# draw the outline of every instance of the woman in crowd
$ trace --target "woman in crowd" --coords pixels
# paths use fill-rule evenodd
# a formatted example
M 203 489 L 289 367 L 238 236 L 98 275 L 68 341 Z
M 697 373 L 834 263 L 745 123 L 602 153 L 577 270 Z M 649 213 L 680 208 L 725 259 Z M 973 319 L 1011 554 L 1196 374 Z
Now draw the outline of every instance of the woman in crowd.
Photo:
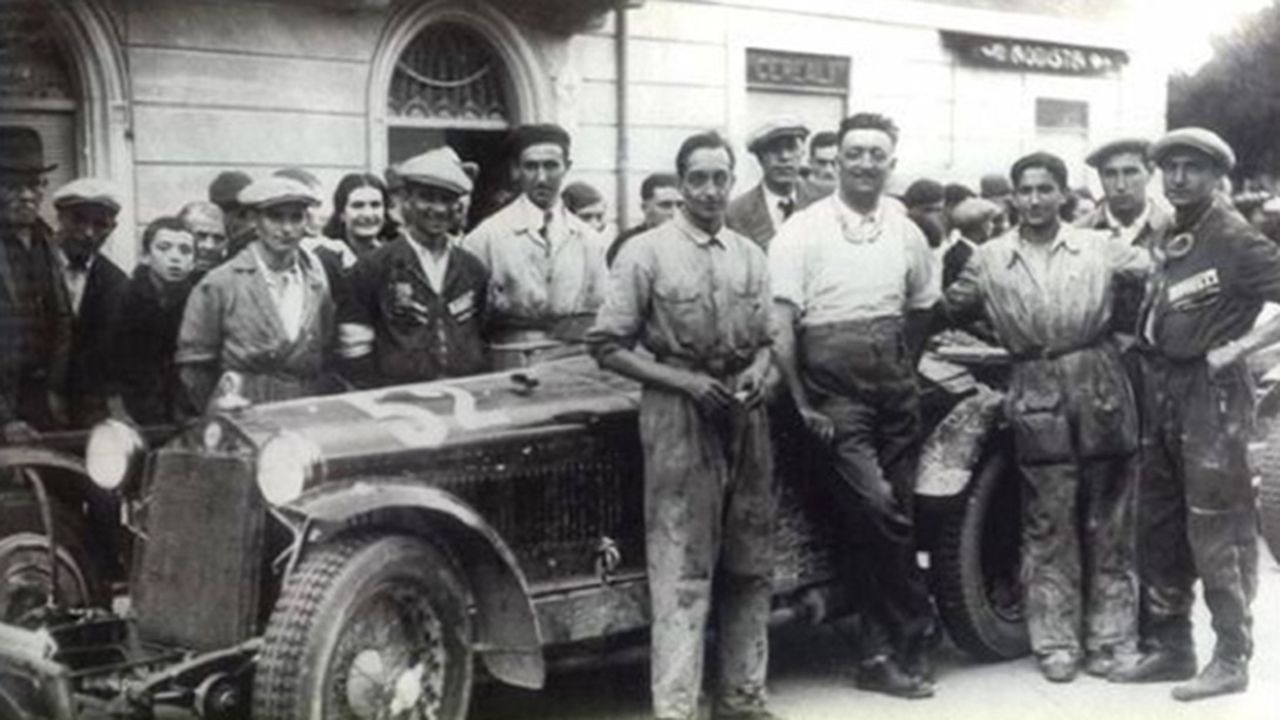
M 397 237 L 399 233 L 399 224 L 389 215 L 390 199 L 386 184 L 378 176 L 368 173 L 350 173 L 342 178 L 336 188 L 333 199 L 333 212 L 322 231 L 324 238 L 312 248 L 324 268 L 331 287 L 335 287 L 342 274 L 355 264 L 356 260 Z

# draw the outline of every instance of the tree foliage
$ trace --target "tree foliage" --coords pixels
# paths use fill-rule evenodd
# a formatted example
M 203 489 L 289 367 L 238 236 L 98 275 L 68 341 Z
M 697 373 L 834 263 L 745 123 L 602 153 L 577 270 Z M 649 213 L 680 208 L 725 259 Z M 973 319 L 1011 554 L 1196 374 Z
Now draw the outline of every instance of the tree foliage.
M 1280 168 L 1280 21 L 1280 1 L 1274 3 L 1243 21 L 1230 34 L 1214 40 L 1214 58 L 1193 74 L 1175 74 L 1169 81 L 1168 123 L 1170 127 L 1196 125 L 1208 128 L 1220 134 L 1235 149 L 1239 162 L 1236 172 L 1237 177 L 1250 177 L 1262 174 L 1275 175 Z

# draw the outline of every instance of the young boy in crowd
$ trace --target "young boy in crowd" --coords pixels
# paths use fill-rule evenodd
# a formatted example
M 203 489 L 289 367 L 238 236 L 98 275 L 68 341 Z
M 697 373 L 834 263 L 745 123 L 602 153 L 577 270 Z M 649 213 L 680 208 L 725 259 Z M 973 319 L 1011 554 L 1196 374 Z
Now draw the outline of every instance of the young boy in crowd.
M 179 404 L 182 395 L 174 361 L 177 338 L 186 300 L 192 286 L 192 274 L 195 264 L 195 238 L 182 221 L 174 217 L 164 217 L 151 222 L 143 236 L 143 261 L 135 270 L 118 312 L 118 328 L 110 359 L 112 374 L 116 384 L 116 393 L 112 400 L 112 413 L 143 425 L 170 423 L 179 419 L 182 409 Z

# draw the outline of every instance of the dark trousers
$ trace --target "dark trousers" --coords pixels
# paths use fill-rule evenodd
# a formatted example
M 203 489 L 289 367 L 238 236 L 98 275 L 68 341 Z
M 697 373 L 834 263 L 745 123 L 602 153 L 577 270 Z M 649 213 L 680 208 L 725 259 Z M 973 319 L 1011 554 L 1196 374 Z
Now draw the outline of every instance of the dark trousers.
M 857 321 L 804 328 L 800 344 L 802 375 L 815 409 L 831 418 L 836 428 L 831 454 L 835 472 L 829 482 L 831 496 L 847 519 L 855 586 L 865 600 L 863 650 L 866 658 L 916 651 L 933 626 L 933 611 L 925 578 L 916 560 L 913 501 L 920 446 L 919 400 L 914 371 L 898 317 L 868 321 Z
M 1203 360 L 1179 362 L 1154 354 L 1143 355 L 1142 483 L 1140 489 L 1140 568 L 1143 585 L 1144 643 L 1149 647 L 1192 648 L 1190 611 L 1194 600 L 1193 583 L 1199 576 L 1217 637 L 1216 655 L 1235 660 L 1247 659 L 1252 653 L 1250 605 L 1256 593 L 1258 556 L 1250 470 L 1247 461 L 1247 446 L 1253 409 L 1252 386 L 1246 369 L 1242 363 L 1211 378 Z

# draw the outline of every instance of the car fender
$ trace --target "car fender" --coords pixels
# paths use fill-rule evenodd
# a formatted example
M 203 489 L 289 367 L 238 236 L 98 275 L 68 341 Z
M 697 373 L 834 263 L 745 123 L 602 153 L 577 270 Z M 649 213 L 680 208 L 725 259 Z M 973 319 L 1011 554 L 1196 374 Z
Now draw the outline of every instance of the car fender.
M 0 472 L 8 470 L 29 467 L 39 468 L 41 467 L 65 470 L 75 474 L 81 479 L 88 480 L 88 473 L 84 461 L 79 458 L 69 454 L 44 448 L 31 446 L 0 447 Z
M 943 418 L 923 444 L 916 493 L 922 496 L 941 498 L 957 496 L 965 491 L 988 438 L 992 435 L 1002 415 L 1003 394 L 981 383 L 975 383 L 975 392 L 962 400 Z
M 368 527 L 388 522 L 444 542 L 468 580 L 478 612 L 476 652 L 480 654 L 488 671 L 497 679 L 516 686 L 537 689 L 545 683 L 546 668 L 542 650 L 542 634 L 526 580 L 511 549 L 478 512 L 456 496 L 440 488 L 399 480 L 379 481 L 361 480 L 325 484 L 301 496 L 286 507 L 324 528 L 331 525 Z M 425 514 L 430 525 L 415 521 Z

